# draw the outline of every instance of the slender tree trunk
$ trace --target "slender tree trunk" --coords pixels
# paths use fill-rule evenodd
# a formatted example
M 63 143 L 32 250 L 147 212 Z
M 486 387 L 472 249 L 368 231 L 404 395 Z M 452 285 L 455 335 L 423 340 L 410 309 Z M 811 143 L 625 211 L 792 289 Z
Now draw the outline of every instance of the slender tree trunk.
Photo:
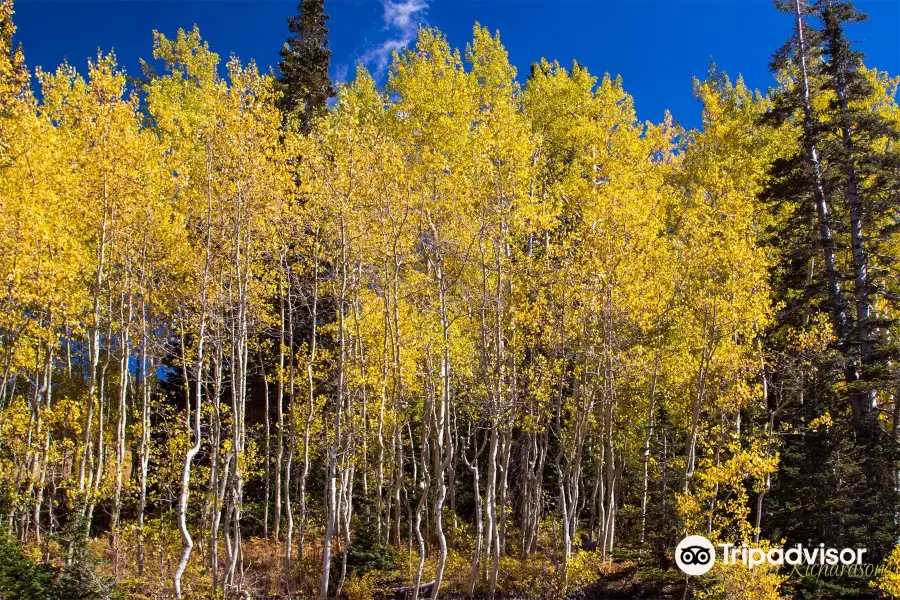
M 658 373 L 658 365 L 659 363 L 658 358 L 654 365 L 654 370 L 651 382 L 650 396 L 648 409 L 647 430 L 647 435 L 645 439 L 643 458 L 643 483 L 641 507 L 641 535 L 640 540 L 642 544 L 646 541 L 646 522 L 649 492 L 649 467 L 651 448 L 651 441 L 653 437 L 654 429 L 654 414 L 656 395 L 656 388 Z
M 183 551 L 173 578 L 174 589 L 176 598 L 182 598 L 181 579 L 187 566 L 194 544 L 187 526 L 187 512 L 190 490 L 191 462 L 200 449 L 201 439 L 200 423 L 202 406 L 204 359 L 204 347 L 206 331 L 207 291 L 211 259 L 212 213 L 212 203 L 209 155 L 207 150 L 207 209 L 204 263 L 201 281 L 201 302 L 195 365 L 196 382 L 195 391 L 195 405 L 192 436 L 193 444 L 186 453 L 181 476 L 181 490 L 178 506 L 178 524 L 182 539 Z
M 468 589 L 468 597 L 473 598 L 479 570 L 479 565 L 482 549 L 483 536 L 482 515 L 482 501 L 480 489 L 478 460 L 485 446 L 484 442 L 481 447 L 476 449 L 475 455 L 472 461 L 469 461 L 465 451 L 461 452 L 463 460 L 467 466 L 472 471 L 473 477 L 473 490 L 475 501 L 475 547 L 473 553 Z
M 141 308 L 141 430 L 140 455 L 140 485 L 138 515 L 138 574 L 143 576 L 145 565 L 144 538 L 144 525 L 147 500 L 150 451 L 150 380 L 149 371 L 151 367 L 147 349 L 149 341 L 147 306 L 147 289 L 142 275 Z
M 307 411 L 304 430 L 303 453 L 303 466 L 300 481 L 300 490 L 299 494 L 300 506 L 300 529 L 299 542 L 301 547 L 300 554 L 301 559 L 305 537 L 307 520 L 306 489 L 310 465 L 310 435 L 315 409 L 315 369 L 318 344 L 318 317 L 319 283 L 318 273 L 319 265 L 319 231 L 316 227 L 313 238 L 313 270 L 312 295 L 309 308 L 311 325 L 310 330 L 310 355 L 306 366 L 307 378 Z
M 279 338 L 279 363 L 277 401 L 276 407 L 278 423 L 276 458 L 275 481 L 274 534 L 275 541 L 280 539 L 280 524 L 282 512 L 282 497 L 281 493 L 282 481 L 282 470 L 284 443 L 284 415 L 283 404 L 284 400 L 285 338 L 285 293 L 290 294 L 290 283 L 289 279 L 286 291 L 284 282 L 286 271 L 284 252 L 282 252 L 280 259 L 281 272 L 279 278 L 280 333 Z
M 808 69 L 808 60 L 805 29 L 805 23 L 800 0 L 795 0 L 795 11 L 800 75 L 802 88 L 804 117 L 803 126 L 806 150 L 813 172 L 813 191 L 818 221 L 820 238 L 828 287 L 830 313 L 835 333 L 839 343 L 845 348 L 848 326 L 847 315 L 834 253 L 834 243 L 829 206 L 825 192 L 821 162 L 818 147 L 815 142 L 814 125 Z
M 868 260 L 863 223 L 864 207 L 856 161 L 856 150 L 849 123 L 849 103 L 847 90 L 845 57 L 840 54 L 840 27 L 827 26 L 831 18 L 826 18 L 826 32 L 831 38 L 832 49 L 839 48 L 831 57 L 841 118 L 841 137 L 846 157 L 844 168 L 846 178 L 846 192 L 849 205 L 851 250 L 856 312 L 855 327 L 859 350 L 860 372 L 852 375 L 863 384 L 871 378 L 871 369 L 874 365 L 871 312 L 872 308 L 870 297 L 871 290 L 868 271 Z M 850 388 L 850 397 L 852 414 L 857 430 L 866 437 L 870 428 L 878 425 L 875 421 L 876 397 L 875 390 L 870 388 Z
M 260 366 L 261 375 L 263 379 L 265 401 L 264 408 L 265 431 L 264 438 L 265 451 L 264 454 L 264 497 L 263 520 L 263 538 L 269 540 L 269 528 L 271 469 L 270 401 L 269 394 L 269 385 L 262 351 L 260 350 L 258 354 L 258 358 Z
M 114 547 L 118 553 L 118 532 L 121 510 L 125 452 L 127 416 L 127 398 L 129 375 L 130 343 L 130 330 L 132 318 L 132 297 L 129 291 L 127 305 L 128 305 L 126 316 L 124 306 L 120 309 L 121 319 L 121 333 L 122 355 L 120 361 L 120 375 L 119 397 L 116 434 L 116 457 L 114 503 L 112 522 Z M 121 297 L 121 303 L 125 305 L 125 297 L 124 292 Z
M 449 318 L 446 300 L 446 282 L 444 278 L 443 265 L 439 263 L 435 270 L 438 278 L 440 311 L 443 341 L 441 368 L 442 392 L 436 415 L 436 459 L 438 463 L 437 478 L 437 491 L 434 507 L 434 523 L 440 549 L 434 584 L 431 591 L 431 600 L 437 600 L 448 554 L 447 541 L 443 529 L 443 510 L 447 492 L 446 471 L 452 460 L 452 445 L 449 432 L 450 388 L 451 365 L 450 361 Z
M 344 400 L 346 344 L 345 307 L 348 279 L 348 265 L 346 227 L 343 211 L 340 218 L 341 275 L 340 288 L 337 300 L 338 308 L 338 337 L 339 337 L 334 427 L 334 440 L 328 450 L 326 481 L 326 527 L 323 548 L 322 579 L 319 594 L 319 600 L 327 600 L 331 561 L 331 550 L 337 516 L 336 479 L 338 449 L 342 435 L 342 423 Z

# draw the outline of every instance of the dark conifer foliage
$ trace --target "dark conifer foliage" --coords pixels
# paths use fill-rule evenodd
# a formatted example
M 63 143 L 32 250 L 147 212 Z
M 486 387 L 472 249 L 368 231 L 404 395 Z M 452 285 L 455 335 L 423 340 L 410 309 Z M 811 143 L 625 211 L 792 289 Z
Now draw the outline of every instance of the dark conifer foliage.
M 328 46 L 328 33 L 327 22 L 329 18 L 324 12 L 324 0 L 302 0 L 297 7 L 297 14 L 288 18 L 288 24 L 291 35 L 280 52 L 281 60 L 279 67 L 281 75 L 278 81 L 278 87 L 283 95 L 280 101 L 280 107 L 286 114 L 300 110 L 301 127 L 304 133 L 308 132 L 314 116 L 326 109 L 328 99 L 336 93 L 328 73 L 331 55 L 331 51 Z
M 773 535 L 804 541 L 823 533 L 837 540 L 867 543 L 872 550 L 887 551 L 897 534 L 896 442 L 882 427 L 879 415 L 884 413 L 875 398 L 895 393 L 897 379 L 891 315 L 896 313 L 895 261 L 888 241 L 900 217 L 900 193 L 897 176 L 900 129 L 879 110 L 886 83 L 883 74 L 864 68 L 863 56 L 846 36 L 846 25 L 866 19 L 850 2 L 789 0 L 775 2 L 779 9 L 792 15 L 795 25 L 793 36 L 773 57 L 771 69 L 791 80 L 772 94 L 773 107 L 763 118 L 770 123 L 800 128 L 800 142 L 794 154 L 775 162 L 763 196 L 775 214 L 785 215 L 772 230 L 772 245 L 782 252 L 772 285 L 783 307 L 768 339 L 769 350 L 776 355 L 789 338 L 809 329 L 822 316 L 830 323 L 831 349 L 809 358 L 801 369 L 774 368 L 771 383 L 778 389 L 791 379 L 795 400 L 784 404 L 778 420 L 801 428 L 802 434 L 785 437 L 782 453 L 783 466 L 771 494 Z M 825 412 L 848 416 L 827 431 L 802 431 L 803 425 Z
M 784 284 L 794 288 L 794 293 L 782 290 L 784 297 L 798 303 L 827 314 L 832 322 L 834 345 L 845 357 L 844 373 L 855 425 L 870 429 L 876 416 L 875 392 L 889 385 L 890 375 L 877 368 L 887 357 L 887 323 L 877 304 L 894 300 L 885 277 L 893 262 L 883 243 L 897 221 L 898 191 L 896 178 L 900 129 L 879 114 L 876 88 L 877 74 L 863 69 L 861 52 L 855 51 L 844 33 L 845 24 L 865 19 L 850 3 L 825 0 L 809 5 L 799 2 L 778 3 L 781 9 L 794 12 L 798 25 L 791 40 L 774 56 L 773 69 L 793 74 L 795 85 L 774 95 L 774 107 L 767 117 L 774 121 L 802 120 L 802 146 L 795 155 L 775 163 L 766 196 L 777 204 L 794 205 L 790 231 L 783 232 L 790 243 L 783 245 Z

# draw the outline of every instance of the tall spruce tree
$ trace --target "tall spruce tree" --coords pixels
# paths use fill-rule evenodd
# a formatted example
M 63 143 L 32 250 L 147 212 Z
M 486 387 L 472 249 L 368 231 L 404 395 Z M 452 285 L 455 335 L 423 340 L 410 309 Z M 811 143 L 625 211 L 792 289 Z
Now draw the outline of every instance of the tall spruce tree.
M 278 80 L 278 88 L 283 93 L 278 106 L 287 114 L 300 110 L 301 128 L 305 134 L 309 131 L 313 117 L 318 113 L 326 109 L 328 99 L 336 93 L 328 73 L 331 51 L 328 46 L 328 29 L 326 24 L 329 17 L 324 12 L 324 0 L 301 0 L 297 7 L 297 14 L 287 19 L 291 34 L 280 53 L 282 59 L 279 65 L 281 76 Z
M 897 225 L 899 192 L 896 175 L 900 166 L 897 144 L 900 140 L 900 127 L 877 111 L 876 83 L 863 65 L 863 54 L 853 49 L 844 31 L 845 25 L 867 19 L 850 2 L 830 0 L 821 4 L 822 34 L 827 61 L 822 64 L 823 86 L 829 98 L 825 120 L 835 133 L 822 143 L 833 168 L 828 184 L 842 201 L 847 218 L 851 276 L 855 317 L 852 338 L 854 357 L 859 366 L 856 387 L 851 389 L 855 421 L 863 428 L 872 428 L 877 422 L 877 390 L 889 390 L 884 384 L 891 377 L 884 367 L 889 359 L 886 334 L 891 326 L 885 311 L 876 307 L 896 300 L 885 296 L 878 302 L 879 290 L 885 290 L 884 276 L 893 270 L 892 252 L 885 250 Z
M 879 402 L 893 398 L 896 330 L 890 316 L 896 312 L 891 244 L 895 243 L 900 195 L 897 178 L 900 128 L 880 110 L 881 98 L 891 97 L 886 77 L 863 66 L 863 54 L 854 50 L 844 31 L 847 24 L 865 20 L 865 16 L 844 0 L 776 0 L 777 8 L 792 15 L 795 33 L 775 55 L 771 66 L 785 84 L 772 95 L 773 107 L 766 117 L 771 122 L 798 129 L 799 143 L 794 154 L 774 164 L 765 196 L 779 216 L 772 240 L 782 253 L 774 287 L 784 308 L 770 337 L 770 351 L 784 351 L 783 344 L 816 328 L 825 317 L 831 346 L 810 359 L 801 376 L 799 403 L 782 414 L 784 420 L 801 428 L 824 413 L 850 415 L 825 434 L 808 431 L 800 438 L 788 441 L 782 454 L 784 466 L 772 498 L 792 509 L 774 520 L 778 533 L 801 538 L 816 531 L 844 544 L 867 540 L 871 551 L 887 551 L 897 534 L 896 443 L 881 427 Z M 843 469 L 857 473 L 858 485 L 847 486 L 848 477 L 818 482 L 824 493 L 796 494 L 823 464 L 844 465 L 827 471 L 834 475 Z M 774 374 L 776 380 L 788 377 L 783 372 Z
M 775 164 L 767 196 L 783 205 L 793 203 L 792 222 L 781 230 L 793 243 L 781 245 L 788 250 L 784 285 L 794 289 L 793 298 L 806 306 L 805 319 L 809 310 L 825 312 L 831 322 L 834 346 L 844 356 L 844 377 L 854 425 L 859 433 L 876 425 L 878 391 L 884 388 L 886 349 L 889 327 L 885 310 L 875 309 L 894 299 L 883 293 L 891 253 L 881 252 L 894 230 L 898 214 L 896 178 L 898 127 L 879 113 L 876 86 L 880 84 L 877 74 L 864 68 L 862 53 L 853 50 L 844 32 L 844 25 L 866 18 L 847 1 L 824 0 L 808 5 L 801 0 L 777 1 L 780 9 L 793 12 L 796 24 L 794 36 L 775 56 L 772 69 L 791 76 L 794 82 L 774 95 L 774 107 L 768 117 L 776 121 L 799 123 L 801 143 L 796 154 Z M 811 20 L 822 25 L 815 29 Z

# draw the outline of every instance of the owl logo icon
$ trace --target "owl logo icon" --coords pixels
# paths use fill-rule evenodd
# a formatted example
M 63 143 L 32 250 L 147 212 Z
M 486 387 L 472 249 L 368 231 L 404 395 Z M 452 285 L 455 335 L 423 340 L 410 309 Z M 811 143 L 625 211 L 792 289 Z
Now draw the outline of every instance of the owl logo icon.
M 707 538 L 697 535 L 692 535 L 686 537 L 679 542 L 675 551 L 675 559 L 678 566 L 682 571 L 688 575 L 702 575 L 706 573 L 711 569 L 715 562 L 715 550 L 713 545 Z

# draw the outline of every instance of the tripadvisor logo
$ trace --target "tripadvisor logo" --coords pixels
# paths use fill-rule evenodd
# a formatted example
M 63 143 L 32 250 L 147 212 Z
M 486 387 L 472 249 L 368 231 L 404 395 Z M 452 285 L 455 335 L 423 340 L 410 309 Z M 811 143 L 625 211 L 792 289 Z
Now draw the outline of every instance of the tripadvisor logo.
M 678 566 L 684 573 L 695 576 L 707 573 L 713 567 L 715 560 L 715 549 L 711 542 L 705 537 L 697 535 L 686 536 L 677 546 L 675 553 L 675 559 Z
M 806 547 L 801 544 L 788 548 L 774 548 L 766 550 L 761 548 L 740 546 L 725 543 L 718 546 L 722 551 L 721 559 L 724 565 L 733 565 L 739 562 L 751 569 L 765 563 L 776 566 L 790 565 L 795 573 L 802 564 L 807 567 L 807 573 L 818 568 L 820 574 L 827 574 L 839 567 L 845 570 L 860 570 L 866 549 L 845 549 L 826 548 L 823 543 L 816 547 Z M 698 535 L 690 535 L 681 540 L 675 549 L 675 559 L 679 568 L 688 575 L 703 575 L 712 568 L 716 560 L 715 547 L 706 537 Z

